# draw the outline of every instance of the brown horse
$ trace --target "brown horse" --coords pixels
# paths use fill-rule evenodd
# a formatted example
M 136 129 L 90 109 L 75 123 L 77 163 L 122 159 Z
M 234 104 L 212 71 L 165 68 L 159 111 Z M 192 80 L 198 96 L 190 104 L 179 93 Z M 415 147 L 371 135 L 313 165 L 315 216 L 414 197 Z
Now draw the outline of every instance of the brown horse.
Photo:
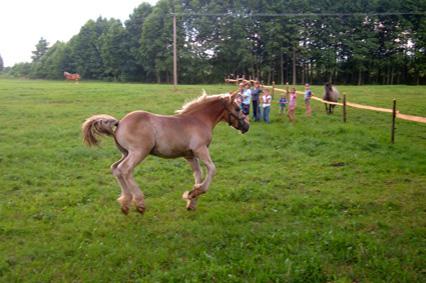
M 80 80 L 80 74 L 77 73 L 73 74 L 72 74 L 68 72 L 64 72 L 64 77 L 68 80 L 73 80 L 77 82 Z
M 324 85 L 324 93 L 323 100 L 333 102 L 338 102 L 338 101 L 340 94 L 336 87 L 335 87 L 330 83 L 329 82 Z M 325 104 L 326 113 L 328 114 L 332 114 L 333 112 L 333 110 L 336 105 L 329 104 Z
M 122 158 L 111 166 L 112 173 L 116 178 L 121 187 L 121 195 L 118 199 L 123 213 L 128 214 L 130 205 L 133 200 L 137 210 L 141 213 L 145 212 L 144 196 L 134 179 L 132 174 L 135 167 L 150 154 L 166 158 L 173 158 L 182 157 L 187 160 L 193 171 L 195 182 L 192 190 L 184 192 L 183 197 L 187 204 L 187 210 L 194 210 L 198 196 L 206 192 L 216 171 L 215 166 L 211 159 L 208 148 L 212 138 L 212 130 L 219 122 L 224 121 L 244 134 L 249 128 L 249 122 L 235 101 L 238 91 L 231 94 L 214 95 L 208 96 L 204 94 L 198 98 L 186 104 L 173 115 L 169 116 L 155 114 L 143 111 L 136 111 L 128 114 L 120 120 L 108 115 L 95 115 L 87 119 L 82 125 L 83 139 L 88 146 L 98 145 L 97 135 L 106 135 L 114 137 L 117 148 L 122 152 Z M 199 160 L 203 162 L 207 168 L 207 175 L 203 181 Z

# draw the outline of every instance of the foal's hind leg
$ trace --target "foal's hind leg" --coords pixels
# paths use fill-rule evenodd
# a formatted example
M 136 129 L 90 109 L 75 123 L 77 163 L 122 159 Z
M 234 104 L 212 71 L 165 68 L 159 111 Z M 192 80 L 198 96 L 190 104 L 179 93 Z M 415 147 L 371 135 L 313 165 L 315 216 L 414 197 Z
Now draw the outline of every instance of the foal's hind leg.
M 186 158 L 186 159 L 190 165 L 193 171 L 194 181 L 195 181 L 194 188 L 199 188 L 202 181 L 202 174 L 198 158 L 194 157 L 195 158 Z M 193 209 L 196 207 L 196 203 L 197 199 L 195 198 L 190 199 L 188 196 L 190 192 L 186 191 L 183 195 L 182 197 L 187 201 L 187 209 Z
M 144 213 L 145 209 L 144 200 L 144 196 L 139 187 L 134 179 L 133 175 L 133 171 L 136 166 L 148 155 L 148 152 L 140 151 L 130 151 L 128 156 L 119 164 L 117 168 L 126 186 L 129 190 L 132 196 L 131 200 L 135 203 L 136 208 L 140 213 Z
M 202 181 L 202 174 L 198 158 L 194 157 L 195 158 L 186 158 L 186 159 L 190 165 L 193 171 L 193 173 L 195 184 L 200 184 Z
M 121 196 L 116 200 L 120 203 L 122 212 L 127 215 L 129 211 L 129 206 L 132 200 L 132 195 L 123 177 L 117 168 L 120 163 L 126 158 L 127 154 L 128 153 L 124 154 L 123 154 L 122 158 L 118 161 L 111 165 L 111 169 L 113 174 L 116 178 L 121 188 Z

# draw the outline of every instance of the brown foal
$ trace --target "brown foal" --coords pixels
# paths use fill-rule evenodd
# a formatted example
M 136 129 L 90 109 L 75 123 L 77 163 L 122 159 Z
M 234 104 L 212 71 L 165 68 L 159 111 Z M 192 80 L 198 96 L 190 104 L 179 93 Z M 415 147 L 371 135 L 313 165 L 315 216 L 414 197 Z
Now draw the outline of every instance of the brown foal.
M 166 158 L 173 158 L 182 157 L 186 159 L 193 170 L 195 182 L 192 190 L 184 192 L 183 197 L 187 202 L 186 209 L 195 210 L 198 196 L 206 192 L 216 171 L 215 166 L 210 156 L 208 147 L 212 139 L 212 131 L 216 124 L 223 121 L 244 133 L 248 131 L 249 127 L 248 119 L 241 111 L 235 100 L 238 91 L 231 94 L 213 95 L 209 96 L 205 94 L 186 104 L 173 115 L 169 116 L 155 114 L 143 111 L 137 111 L 129 113 L 120 120 L 108 115 L 95 115 L 87 119 L 82 125 L 83 139 L 88 146 L 98 145 L 97 136 L 106 135 L 113 137 L 118 148 L 122 154 L 122 158 L 110 166 L 121 188 L 121 195 L 118 199 L 123 213 L 128 214 L 130 205 L 133 201 L 140 214 L 145 212 L 144 196 L 133 176 L 133 169 L 150 154 Z M 199 160 L 203 162 L 207 169 L 207 175 L 203 181 Z

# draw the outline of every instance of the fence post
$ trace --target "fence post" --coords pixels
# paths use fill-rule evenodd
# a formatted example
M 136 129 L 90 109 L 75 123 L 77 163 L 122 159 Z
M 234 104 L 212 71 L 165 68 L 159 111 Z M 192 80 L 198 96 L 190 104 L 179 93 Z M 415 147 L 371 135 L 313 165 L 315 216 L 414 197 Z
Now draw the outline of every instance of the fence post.
M 391 137 L 391 143 L 394 144 L 395 140 L 395 129 L 396 113 L 396 99 L 393 99 L 393 103 L 392 120 Z
M 346 104 L 346 94 L 344 94 L 343 97 L 343 122 L 346 123 L 347 119 L 347 114 L 346 109 L 347 111 Z
M 235 83 L 237 87 L 239 84 L 239 78 L 237 74 L 236 79 L 236 83 Z
M 275 89 L 275 81 L 272 81 L 272 92 L 271 97 L 273 98 L 274 97 Z

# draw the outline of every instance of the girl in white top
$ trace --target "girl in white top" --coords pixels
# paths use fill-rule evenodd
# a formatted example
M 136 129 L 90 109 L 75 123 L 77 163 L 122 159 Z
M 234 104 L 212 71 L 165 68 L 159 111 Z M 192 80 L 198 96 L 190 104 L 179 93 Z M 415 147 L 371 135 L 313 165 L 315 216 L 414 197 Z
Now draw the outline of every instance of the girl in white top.
M 271 104 L 272 97 L 267 89 L 264 90 L 264 94 L 262 97 L 263 116 L 263 120 L 267 123 L 270 123 L 270 117 L 269 119 Z

